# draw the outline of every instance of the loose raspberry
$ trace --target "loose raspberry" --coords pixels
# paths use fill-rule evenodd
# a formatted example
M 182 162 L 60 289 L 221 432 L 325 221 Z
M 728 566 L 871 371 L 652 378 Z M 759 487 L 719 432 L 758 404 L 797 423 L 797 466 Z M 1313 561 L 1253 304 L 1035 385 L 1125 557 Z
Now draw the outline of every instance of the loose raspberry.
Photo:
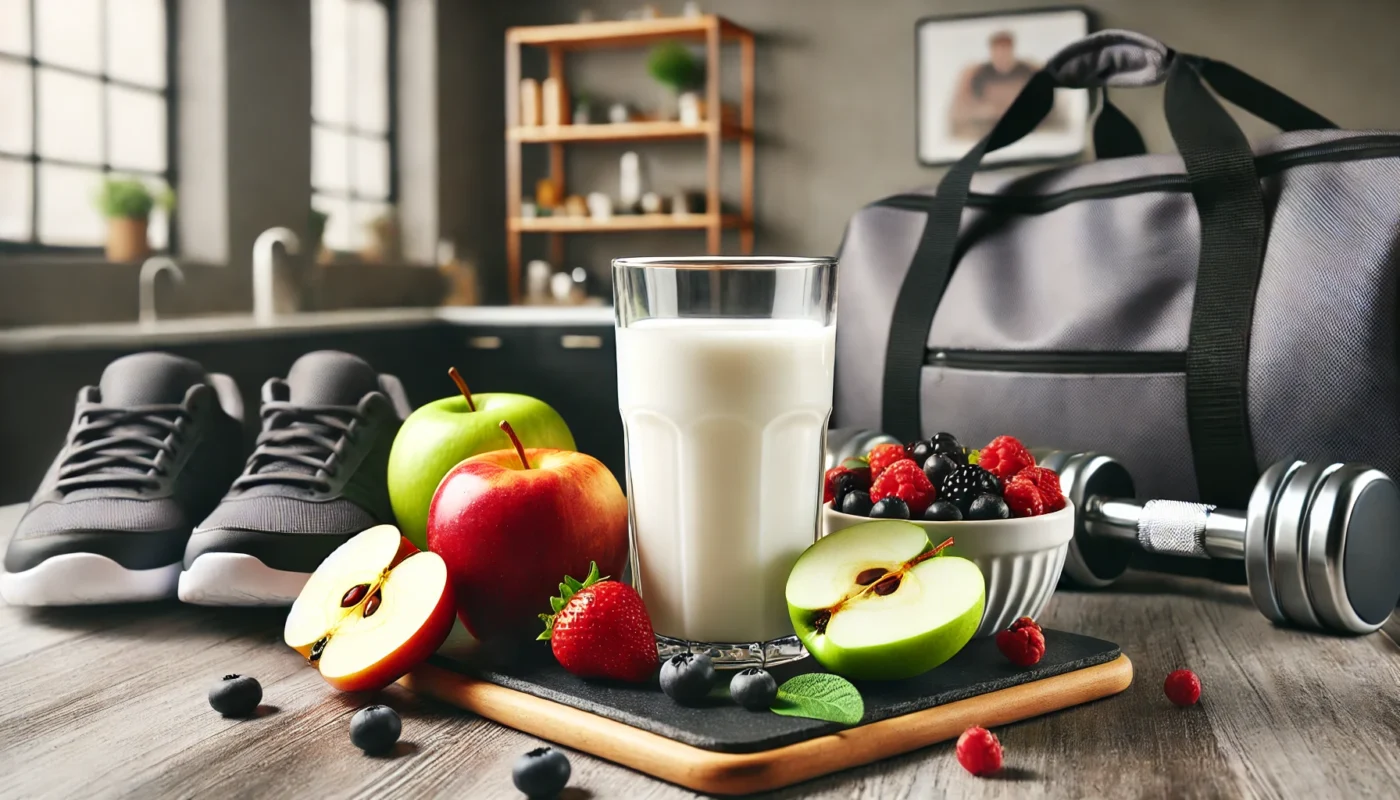
M 959 737 L 955 749 L 957 760 L 968 772 L 978 777 L 993 775 L 1001 769 L 1003 761 L 1003 750 L 997 737 L 985 728 L 975 726 L 967 729 Z
M 937 491 L 922 470 L 911 460 L 906 459 L 894 462 L 879 475 L 872 484 L 870 493 L 872 501 L 877 502 L 888 496 L 896 496 L 907 504 L 912 517 L 919 517 L 937 498 Z
M 1178 706 L 1183 707 L 1194 705 L 1199 701 L 1201 694 L 1201 684 L 1199 679 L 1191 670 L 1179 669 L 1169 674 L 1164 683 L 1164 691 L 1171 702 Z
M 1006 480 L 1027 468 L 1035 466 L 1035 460 L 1025 446 L 1018 440 L 1010 436 L 998 436 L 980 451 L 978 465 L 991 472 L 1001 479 Z
M 995 640 L 997 647 L 1004 656 L 1018 667 L 1029 667 L 1039 662 L 1045 653 L 1045 641 L 1042 631 L 1033 623 L 1029 626 L 1013 627 L 997 633 Z
M 843 466 L 838 465 L 826 471 L 824 475 L 823 503 L 828 503 L 834 501 L 835 483 L 837 478 L 844 474 L 848 474 L 850 470 Z
M 1003 497 L 1014 517 L 1032 517 L 1041 515 L 1045 513 L 1045 502 L 1039 489 L 1030 481 L 1017 477 L 1006 483 L 1003 492 Z
M 1015 621 L 1009 626 L 1009 630 L 1016 630 L 1027 627 L 1032 627 L 1038 631 L 1043 631 L 1042 627 L 1034 620 L 1027 616 L 1023 616 Z
M 869 464 L 871 472 L 872 480 L 878 479 L 883 472 L 892 464 L 902 460 L 912 460 L 908 458 L 903 445 L 891 443 L 878 445 L 869 452 Z
M 1033 466 L 1023 470 L 1016 474 L 1013 480 L 1025 479 L 1035 485 L 1040 492 L 1047 513 L 1063 509 L 1067 504 L 1063 493 L 1059 476 L 1055 471 L 1044 467 L 1037 467 Z

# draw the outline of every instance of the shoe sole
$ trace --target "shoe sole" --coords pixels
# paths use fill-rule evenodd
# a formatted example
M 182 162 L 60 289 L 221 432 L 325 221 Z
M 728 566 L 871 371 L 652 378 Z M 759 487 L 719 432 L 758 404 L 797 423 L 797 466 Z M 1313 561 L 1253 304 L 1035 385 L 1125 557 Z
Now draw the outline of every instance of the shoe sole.
M 89 553 L 71 553 L 52 557 L 23 572 L 0 574 L 0 594 L 8 604 L 18 606 L 59 606 L 158 601 L 175 596 L 181 565 L 177 563 L 147 570 L 131 570 L 105 556 Z
M 281 570 L 269 567 L 254 556 L 240 553 L 214 552 L 199 555 L 189 568 L 180 573 L 178 579 L 178 598 L 185 603 L 209 606 L 291 606 L 312 574 Z

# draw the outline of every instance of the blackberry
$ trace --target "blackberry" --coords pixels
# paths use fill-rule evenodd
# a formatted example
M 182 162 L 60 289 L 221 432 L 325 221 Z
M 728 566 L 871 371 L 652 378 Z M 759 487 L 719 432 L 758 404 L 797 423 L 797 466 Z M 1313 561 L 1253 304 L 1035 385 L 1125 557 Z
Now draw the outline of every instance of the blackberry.
M 974 498 L 986 494 L 1001 495 L 1002 489 L 999 481 L 992 473 L 978 466 L 964 464 L 958 466 L 943 481 L 939 488 L 938 499 L 955 504 L 966 516 Z

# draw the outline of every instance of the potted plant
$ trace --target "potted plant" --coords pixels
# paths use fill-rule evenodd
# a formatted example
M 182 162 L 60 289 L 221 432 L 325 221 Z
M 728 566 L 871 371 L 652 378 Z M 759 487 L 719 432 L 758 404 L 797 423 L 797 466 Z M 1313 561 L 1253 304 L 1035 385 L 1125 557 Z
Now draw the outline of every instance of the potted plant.
M 106 245 L 106 258 L 113 262 L 132 262 L 146 258 L 150 253 L 147 231 L 150 214 L 158 200 L 143 182 L 137 179 L 109 177 L 103 180 L 97 199 L 99 209 L 108 222 L 108 233 Z M 160 198 L 162 208 L 173 207 L 173 193 L 168 190 Z
M 313 262 L 324 263 L 329 259 L 324 258 L 327 254 L 323 252 L 324 233 L 330 215 L 313 207 L 309 211 L 307 234 L 308 232 L 309 249 Z
M 670 92 L 666 98 L 667 102 L 659 116 L 664 119 L 671 119 L 675 117 L 674 109 L 678 106 L 698 110 L 698 97 L 694 96 L 684 101 L 680 98 L 691 93 L 704 83 L 706 72 L 705 62 L 684 45 L 676 41 L 666 41 L 652 49 L 648 59 L 648 72 L 654 79 L 668 88 Z M 691 124 L 699 123 L 698 113 L 693 113 L 692 118 L 681 120 Z

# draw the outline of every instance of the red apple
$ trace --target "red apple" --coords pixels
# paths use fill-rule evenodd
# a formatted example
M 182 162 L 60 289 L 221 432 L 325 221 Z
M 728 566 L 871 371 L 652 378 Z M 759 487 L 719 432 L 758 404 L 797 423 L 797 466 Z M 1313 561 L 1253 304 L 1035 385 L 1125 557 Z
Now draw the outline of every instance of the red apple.
M 446 566 L 438 555 L 420 551 L 393 526 L 380 524 L 357 535 L 336 549 L 311 576 L 290 611 L 284 629 L 284 640 L 317 667 L 323 679 L 341 691 L 368 691 L 386 687 L 423 661 L 440 647 L 452 629 L 455 601 Z
M 600 461 L 585 454 L 565 450 L 523 449 L 505 421 L 501 423 L 517 449 L 485 452 L 462 461 L 443 478 L 430 503 L 427 526 L 427 545 L 445 561 L 456 592 L 459 617 L 477 639 L 533 639 L 540 631 L 539 615 L 550 611 L 550 600 L 565 576 L 587 574 L 593 561 L 604 574 L 620 575 L 628 549 L 628 504 L 616 479 Z

